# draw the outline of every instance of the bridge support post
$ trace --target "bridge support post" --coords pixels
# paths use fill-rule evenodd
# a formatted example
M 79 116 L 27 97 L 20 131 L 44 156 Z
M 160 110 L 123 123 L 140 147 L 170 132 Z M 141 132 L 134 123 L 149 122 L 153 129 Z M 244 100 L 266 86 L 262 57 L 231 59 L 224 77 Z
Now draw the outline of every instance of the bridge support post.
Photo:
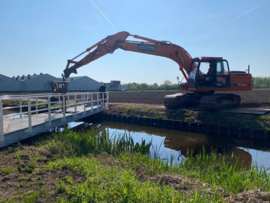
M 0 102 L 0 141 L 4 141 L 4 130 L 3 115 L 3 107 L 1 99 Z
M 110 106 L 109 105 L 109 95 L 107 91 L 106 93 L 107 97 L 106 100 L 107 98 L 106 104 L 107 106 L 106 107 Z
M 27 132 L 32 132 L 32 128 L 31 113 L 31 102 L 29 97 L 28 99 L 28 127 Z
M 64 94 L 62 100 L 63 116 L 62 121 L 65 121 L 66 119 L 66 102 Z
M 61 106 L 60 108 L 61 104 L 61 96 L 59 96 L 58 99 L 58 104 L 57 102 L 58 106 L 58 110 L 61 110 Z
M 105 105 L 105 93 L 106 92 L 102 93 L 102 102 L 104 103 L 102 103 L 104 107 Z
M 20 98 L 20 118 L 22 118 L 22 98 Z
M 74 97 L 74 101 L 75 105 L 74 103 L 75 114 L 72 116 L 76 117 L 77 115 L 77 95 L 75 93 Z
M 84 110 L 83 114 L 87 113 L 86 112 L 86 105 L 85 98 L 85 94 L 83 94 L 83 100 Z
M 48 122 L 47 126 L 51 126 L 51 97 L 48 97 Z
M 100 104 L 100 97 L 99 99 L 100 95 L 101 94 L 97 93 L 97 108 L 101 107 L 100 106 L 99 102 Z
M 93 94 L 92 93 L 90 94 L 91 98 L 91 111 L 93 111 Z
M 36 98 L 36 114 L 38 114 L 38 98 Z

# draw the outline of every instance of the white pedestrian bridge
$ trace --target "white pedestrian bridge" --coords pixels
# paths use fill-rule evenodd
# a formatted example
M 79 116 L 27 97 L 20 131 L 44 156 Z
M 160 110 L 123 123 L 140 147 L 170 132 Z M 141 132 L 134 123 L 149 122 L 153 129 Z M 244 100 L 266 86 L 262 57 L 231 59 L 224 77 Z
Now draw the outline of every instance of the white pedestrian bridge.
M 107 92 L 103 93 L 95 92 L 96 93 L 82 92 L 77 93 L 57 94 L 32 94 L 10 95 L 4 95 L 0 96 L 0 148 L 22 140 L 50 130 L 56 127 L 63 126 L 63 125 L 95 114 L 106 110 L 108 106 L 109 96 Z

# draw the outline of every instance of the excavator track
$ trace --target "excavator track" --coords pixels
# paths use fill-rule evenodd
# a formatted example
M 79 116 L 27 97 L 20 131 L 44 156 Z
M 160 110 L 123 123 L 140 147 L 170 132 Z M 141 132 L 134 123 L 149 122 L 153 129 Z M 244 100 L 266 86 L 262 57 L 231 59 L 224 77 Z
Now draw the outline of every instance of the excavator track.
M 207 96 L 203 96 L 200 101 L 200 108 L 204 110 L 220 110 L 226 108 L 239 106 L 241 99 L 242 98 L 238 95 L 232 94 L 212 94 L 214 95 Z
M 235 107 L 239 105 L 241 100 L 240 96 L 239 95 L 231 94 L 219 94 L 203 95 L 191 93 L 184 94 L 182 93 L 179 93 L 171 95 L 166 95 L 164 99 L 164 106 L 168 109 L 176 109 L 189 107 L 198 106 L 203 110 L 206 110 L 215 111 L 230 107 Z
M 168 109 L 174 109 L 190 107 L 196 105 L 198 105 L 200 100 L 202 96 L 201 95 L 197 95 L 193 93 L 188 93 L 184 94 L 182 93 L 179 93 L 171 95 L 166 95 L 164 98 L 164 106 Z

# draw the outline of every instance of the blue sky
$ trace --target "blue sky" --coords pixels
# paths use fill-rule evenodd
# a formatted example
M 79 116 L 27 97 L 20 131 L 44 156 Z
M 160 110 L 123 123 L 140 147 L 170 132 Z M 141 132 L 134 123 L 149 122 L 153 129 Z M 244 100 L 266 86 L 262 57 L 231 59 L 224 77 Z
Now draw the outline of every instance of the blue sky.
M 170 41 L 186 49 L 192 57 L 209 56 L 221 56 L 228 60 L 231 70 L 245 70 L 250 65 L 253 76 L 270 76 L 270 0 L 191 0 L 187 1 L 181 0 L 139 0 L 135 1 L 121 0 L 76 0 L 48 0 L 44 1 L 36 0 L 9 0 L 0 2 L 0 25 L 1 29 L 0 36 L 0 47 L 1 73 L 8 76 L 38 73 L 47 73 L 59 77 L 65 68 L 67 59 L 72 58 L 105 37 L 116 33 L 120 31 L 124 31 L 154 39 Z M 112 54 L 107 55 L 77 70 L 79 76 L 86 75 L 98 81 L 120 80 L 124 83 L 131 82 L 146 83 L 151 84 L 155 83 L 162 84 L 166 79 L 176 83 L 176 76 L 183 77 L 176 63 L 165 58 L 124 51 L 119 49 Z

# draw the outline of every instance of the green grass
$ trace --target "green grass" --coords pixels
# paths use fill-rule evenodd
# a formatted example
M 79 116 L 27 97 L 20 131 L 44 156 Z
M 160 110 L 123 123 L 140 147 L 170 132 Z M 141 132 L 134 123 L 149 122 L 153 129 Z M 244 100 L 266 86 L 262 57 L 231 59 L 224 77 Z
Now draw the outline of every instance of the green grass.
M 151 107 L 147 107 L 146 112 L 147 113 L 153 113 L 154 111 L 155 110 Z
M 24 200 L 25 203 L 30 203 L 35 202 L 36 198 L 37 200 L 41 194 L 42 193 L 45 191 L 45 187 L 43 186 L 40 191 L 35 191 L 29 195 L 28 194 L 25 198 L 25 202 Z
M 34 161 L 30 162 L 28 166 L 30 166 L 28 167 L 34 169 L 36 164 L 36 163 L 37 162 Z
M 51 163 L 50 168 L 52 170 L 56 168 L 72 170 L 71 171 L 76 174 L 80 173 L 86 177 L 86 181 L 81 184 L 75 184 L 73 179 L 69 177 L 64 181 L 60 181 L 56 184 L 60 202 L 182 202 L 180 201 L 189 202 L 215 202 L 221 199 L 218 194 L 210 197 L 205 193 L 198 191 L 191 192 L 191 194 L 186 194 L 179 192 L 171 187 L 164 184 L 154 183 L 148 181 L 142 182 L 134 175 L 134 171 L 130 168 L 123 171 L 116 166 L 105 166 L 101 165 L 98 159 L 93 157 L 79 157 L 77 158 L 67 158 Z
M 203 151 L 201 154 L 194 156 L 190 153 L 187 158 L 184 158 L 182 162 L 178 165 L 171 167 L 166 163 L 161 160 L 157 160 L 149 159 L 150 158 L 145 156 L 127 155 L 125 154 L 121 156 L 128 162 L 133 165 L 135 165 L 138 163 L 144 163 L 146 167 L 145 169 L 150 177 L 159 174 L 168 173 L 175 174 L 184 175 L 193 179 L 199 179 L 204 181 L 208 183 L 213 186 L 220 186 L 229 192 L 233 193 L 237 193 L 242 192 L 250 189 L 255 190 L 270 191 L 270 178 L 265 169 L 259 170 L 257 166 L 253 165 L 250 170 L 246 170 L 240 167 L 237 163 L 233 162 L 226 162 L 224 157 L 221 156 L 214 152 L 206 155 Z
M 160 115 L 156 115 L 155 118 L 156 119 L 162 120 L 166 119 L 166 116 Z
M 270 115 L 263 115 L 259 116 L 259 117 L 257 121 L 262 127 L 268 130 L 270 130 Z
M 43 180 L 39 180 L 35 179 L 31 184 L 43 188 L 34 190 L 31 194 L 20 196 L 20 201 L 25 202 L 34 202 L 39 199 L 42 195 L 48 195 L 56 197 L 58 202 L 224 202 L 224 197 L 234 194 L 249 190 L 253 190 L 270 191 L 270 179 L 265 170 L 259 170 L 254 164 L 249 171 L 242 168 L 240 163 L 228 159 L 220 155 L 214 151 L 207 154 L 203 149 L 202 153 L 195 155 L 191 152 L 186 155 L 179 164 L 173 164 L 173 157 L 170 157 L 166 160 L 160 160 L 158 155 L 151 159 L 150 155 L 151 143 L 146 143 L 144 139 L 139 143 L 135 143 L 133 139 L 127 135 L 109 137 L 107 133 L 87 132 L 76 132 L 65 129 L 60 133 L 53 133 L 45 137 L 40 137 L 36 144 L 36 148 L 41 152 L 45 153 L 44 156 L 50 158 L 50 161 L 40 168 L 35 158 L 31 158 L 26 168 L 41 172 L 50 171 L 62 171 L 66 174 L 63 178 L 55 179 L 55 190 L 46 193 Z M 164 175 L 178 177 L 185 177 L 181 180 L 201 180 L 194 189 L 185 190 L 185 182 L 177 182 L 178 190 L 163 181 L 151 181 L 151 178 Z M 19 162 L 23 153 L 17 149 L 16 155 Z M 203 183 L 208 183 L 209 187 L 206 192 L 203 188 Z M 24 177 L 19 177 L 20 185 L 28 178 Z M 35 176 L 33 172 L 30 177 Z
M 203 151 L 200 155 L 193 156 L 191 152 L 185 160 L 180 164 L 180 170 L 182 174 L 187 175 L 194 178 L 198 178 L 207 182 L 212 185 L 220 185 L 225 189 L 231 192 L 236 193 L 242 192 L 250 189 L 257 190 L 270 191 L 270 178 L 265 169 L 259 170 L 257 166 L 253 165 L 250 170 L 246 170 L 239 166 L 240 162 L 239 163 L 231 160 L 231 162 L 225 161 L 225 157 L 221 156 L 214 152 L 207 154 Z
M 126 107 L 125 110 L 127 114 L 132 113 L 130 112 L 135 112 L 141 110 L 141 108 L 137 107 Z
M 12 169 L 7 167 L 4 167 L 0 169 L 0 173 L 1 172 L 5 175 L 10 174 L 8 173 L 12 172 Z
M 195 122 L 197 120 L 192 116 L 188 117 L 185 119 L 187 122 Z
M 92 131 L 92 136 L 82 132 L 78 133 L 66 130 L 56 136 L 54 140 L 46 145 L 52 151 L 57 150 L 56 157 L 76 157 L 75 160 L 79 157 L 90 154 L 95 155 L 102 153 L 110 154 L 129 163 L 133 166 L 139 166 L 142 162 L 147 169 L 147 173 L 149 176 L 161 173 L 168 173 L 168 172 L 180 174 L 197 179 L 200 179 L 205 181 L 212 185 L 218 185 L 231 192 L 235 193 L 250 189 L 270 190 L 270 180 L 265 170 L 258 170 L 257 166 L 252 166 L 250 170 L 247 171 L 243 168 L 239 167 L 239 163 L 233 161 L 229 162 L 225 161 L 225 158 L 214 152 L 207 154 L 204 150 L 201 154 L 194 156 L 190 153 L 178 166 L 171 167 L 162 160 L 157 159 L 155 160 L 149 157 L 150 147 L 151 143 L 146 144 L 144 140 L 140 143 L 135 144 L 132 138 L 126 135 L 121 137 L 108 138 L 108 134 L 96 134 Z M 62 159 L 59 159 L 58 163 L 64 163 Z M 65 167 L 69 168 L 66 164 Z
M 269 122 L 270 120 L 270 115 L 261 115 L 260 117 L 259 115 L 259 120 L 265 121 Z
M 134 141 L 131 137 L 126 134 L 120 137 L 116 135 L 110 138 L 108 134 L 104 132 L 99 134 L 94 132 L 87 133 L 83 132 L 77 132 L 71 131 L 65 128 L 63 132 L 54 135 L 52 140 L 44 146 L 50 151 L 51 155 L 56 157 L 71 156 L 80 156 L 91 153 L 95 154 L 99 154 L 101 152 L 105 152 L 112 155 L 116 155 L 126 151 L 134 152 L 138 152 L 142 154 L 150 153 L 149 152 L 151 146 L 151 143 L 146 144 L 146 143 L 143 139 L 141 143 L 134 143 Z M 40 143 L 44 143 L 43 139 Z

